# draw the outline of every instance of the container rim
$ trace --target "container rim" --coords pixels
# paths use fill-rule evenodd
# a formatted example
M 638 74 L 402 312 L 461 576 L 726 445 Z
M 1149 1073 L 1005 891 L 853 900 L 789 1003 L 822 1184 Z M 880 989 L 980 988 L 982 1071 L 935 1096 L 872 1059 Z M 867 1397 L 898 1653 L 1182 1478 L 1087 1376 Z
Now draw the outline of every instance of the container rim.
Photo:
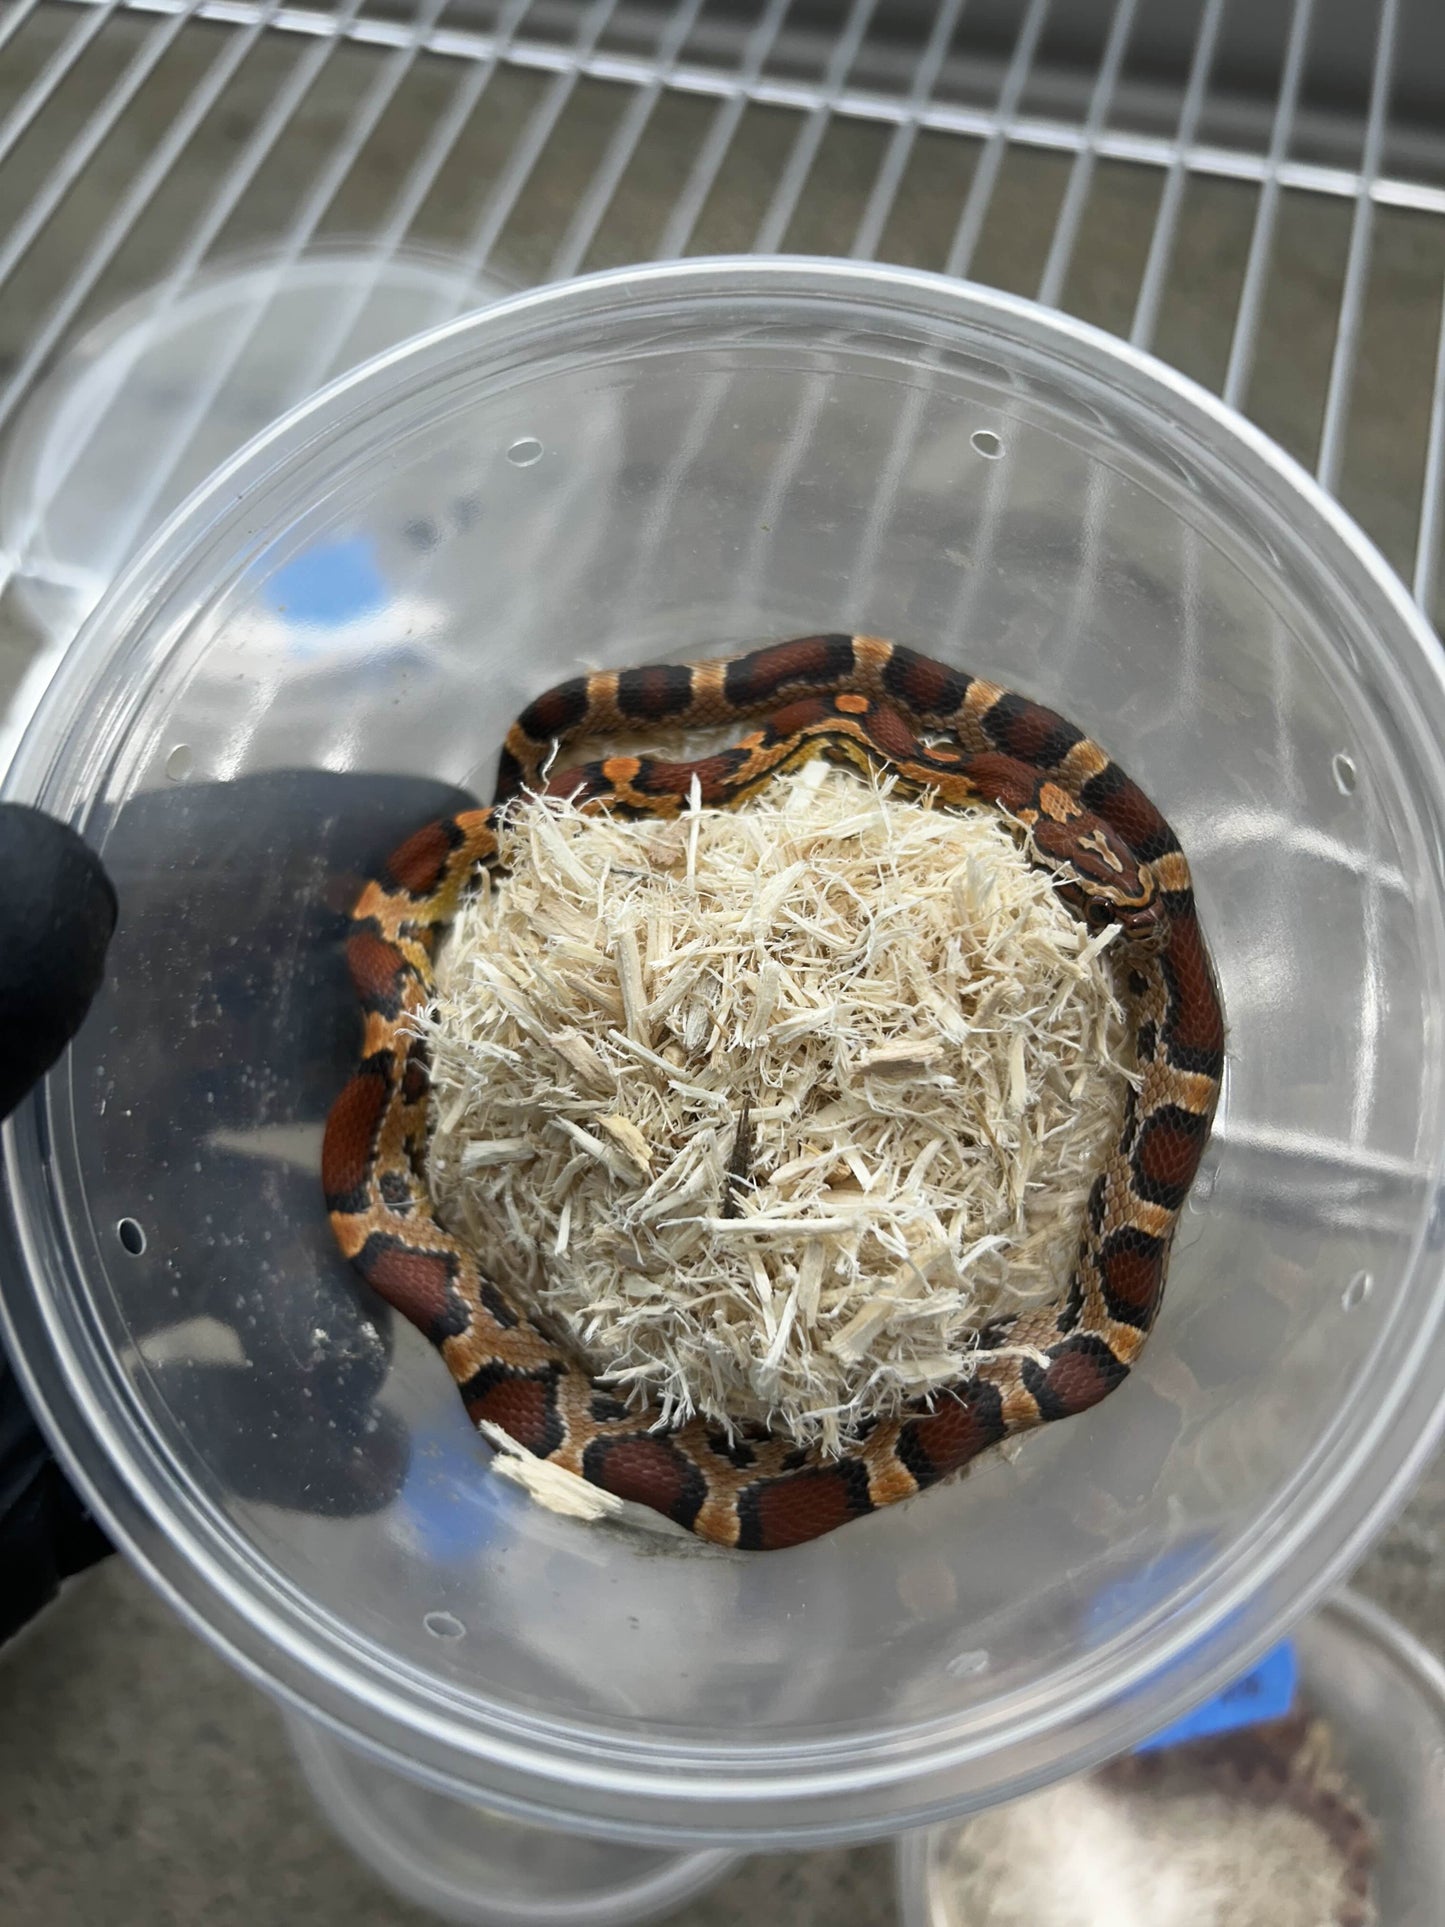
M 706 1749 L 640 1742 L 603 1730 L 477 1707 L 395 1668 L 383 1671 L 274 1579 L 257 1585 L 254 1556 L 174 1475 L 157 1443 L 106 1381 L 115 1363 L 83 1317 L 82 1263 L 68 1238 L 47 1162 L 66 1132 L 65 1065 L 3 1128 L 6 1189 L 0 1233 L 0 1324 L 30 1400 L 59 1457 L 106 1528 L 195 1629 L 263 1687 L 381 1759 L 450 1791 L 485 1791 L 489 1805 L 555 1824 L 658 1844 L 795 1843 L 874 1837 L 1015 1795 L 1090 1766 L 1162 1726 L 1238 1674 L 1344 1574 L 1405 1496 L 1445 1418 L 1445 1346 L 1431 1340 L 1445 1322 L 1445 1294 L 1435 1293 L 1393 1398 L 1381 1401 L 1329 1473 L 1294 1479 L 1248 1575 L 1211 1567 L 1184 1607 L 1166 1600 L 1131 1627 L 1127 1650 L 1100 1649 L 1048 1706 L 1037 1695 L 967 1735 L 940 1720 L 855 1741 Z M 926 272 L 815 258 L 722 257 L 615 269 L 517 295 L 432 329 L 352 370 L 258 436 L 184 503 L 127 567 L 76 638 L 23 738 L 0 794 L 42 806 L 85 829 L 103 768 L 124 734 L 123 714 L 79 744 L 74 727 L 96 686 L 127 687 L 144 610 L 187 557 L 248 525 L 268 479 L 297 465 L 362 408 L 466 355 L 473 362 L 545 325 L 598 325 L 647 297 L 716 305 L 770 297 L 874 306 L 904 324 L 989 332 L 1113 384 L 1289 500 L 1291 517 L 1371 614 L 1372 668 L 1390 688 L 1392 712 L 1445 799 L 1445 666 L 1431 627 L 1368 539 L 1312 478 L 1260 432 L 1191 380 L 1109 335 L 1033 303 Z M 1419 1231 L 1410 1265 L 1440 1268 Z M 982 1754 L 992 1767 L 986 1790 L 972 1784 Z M 1438 1193 L 1445 1147 L 1435 1146 L 1431 1171 Z

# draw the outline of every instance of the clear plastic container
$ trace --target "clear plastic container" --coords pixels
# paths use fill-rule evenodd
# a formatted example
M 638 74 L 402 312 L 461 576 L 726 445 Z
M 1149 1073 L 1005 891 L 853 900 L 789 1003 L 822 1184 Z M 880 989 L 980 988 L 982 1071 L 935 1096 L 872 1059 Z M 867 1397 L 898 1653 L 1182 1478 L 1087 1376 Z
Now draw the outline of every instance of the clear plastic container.
M 738 1855 L 716 1849 L 677 1855 L 652 1847 L 539 1828 L 499 1815 L 392 1771 L 328 1735 L 308 1719 L 293 1716 L 288 1725 L 296 1756 L 312 1795 L 341 1839 L 400 1897 L 459 1927 L 635 1927 L 673 1912 L 717 1883 L 738 1863 Z
M 376 1757 L 493 1808 L 634 1839 L 796 1842 L 878 1834 L 1015 1795 L 1130 1746 L 1236 1675 L 1361 1552 L 1426 1454 L 1445 1382 L 1441 1278 L 1445 988 L 1445 688 L 1435 642 L 1397 581 L 1341 512 L 1271 445 L 1203 392 L 1105 336 L 1006 297 L 921 274 L 846 264 L 745 259 L 614 272 L 516 298 L 369 363 L 253 443 L 170 522 L 95 611 L 35 719 L 7 787 L 77 823 L 106 854 L 124 903 L 108 987 L 70 1058 L 7 1129 L 6 1324 L 37 1406 L 104 1519 L 189 1617 L 253 1676 Z M 1140 1369 L 1113 1398 L 944 1487 L 789 1553 L 731 1556 L 553 1518 L 495 1476 L 434 1353 L 384 1314 L 334 1253 L 316 1184 L 321 1121 L 359 1046 L 338 940 L 358 878 L 407 831 L 489 782 L 506 722 L 539 688 L 575 669 L 724 650 L 803 630 L 887 633 L 1038 695 L 1099 736 L 1173 817 L 1193 861 L 1231 1028 L 1226 1102 L 1177 1246 L 1164 1314 Z
M 1362 1598 L 1343 1593 L 1306 1621 L 1298 1631 L 1299 1705 L 1329 1725 L 1332 1755 L 1376 1831 L 1372 1889 L 1380 1927 L 1438 1927 L 1445 1910 L 1445 1669 L 1390 1617 Z M 971 1927 L 948 1891 L 947 1855 L 957 1828 L 948 1825 L 909 1833 L 898 1845 L 898 1896 L 902 1927 Z M 1119 1913 L 1111 1906 L 1100 1915 L 1112 1927 Z
M 30 397 L 5 442 L 0 470 L 0 563 L 18 605 L 45 639 L 0 715 L 0 769 L 5 766 L 68 643 L 126 562 L 212 470 L 335 375 L 437 323 L 515 291 L 515 285 L 439 252 L 331 242 L 314 244 L 299 255 L 262 250 L 231 255 L 184 283 L 163 282 L 130 298 L 72 341 Z
M 44 634 L 67 643 L 131 554 L 216 467 L 333 376 L 437 323 L 515 291 L 515 286 L 440 253 L 330 243 L 292 257 L 261 250 L 224 259 L 181 289 L 148 288 L 107 314 L 69 346 L 30 399 L 7 442 L 0 477 L 0 541 L 21 603 Z

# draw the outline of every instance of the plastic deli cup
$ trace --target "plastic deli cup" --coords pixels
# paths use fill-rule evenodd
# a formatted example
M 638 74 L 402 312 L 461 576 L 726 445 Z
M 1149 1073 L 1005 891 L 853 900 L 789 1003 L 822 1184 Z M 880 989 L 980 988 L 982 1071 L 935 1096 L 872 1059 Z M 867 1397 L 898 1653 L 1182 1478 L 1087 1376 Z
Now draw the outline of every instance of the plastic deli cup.
M 903 270 L 780 259 L 684 263 L 606 274 L 515 298 L 373 360 L 279 423 L 195 494 L 111 589 L 68 656 L 17 757 L 8 790 L 71 819 L 103 850 L 125 906 L 106 989 L 71 1056 L 6 1131 L 6 1326 L 36 1405 L 107 1525 L 188 1616 L 255 1678 L 381 1759 L 491 1808 L 634 1839 L 781 1842 L 872 1835 L 1011 1797 L 1129 1747 L 1238 1674 L 1360 1553 L 1423 1460 L 1445 1382 L 1440 1195 L 1445 1089 L 1445 689 L 1435 641 L 1395 578 L 1338 508 L 1269 442 L 1199 389 L 1100 333 L 1004 296 Z M 335 1254 L 317 1184 L 321 1122 L 359 1047 L 339 943 L 357 880 L 406 833 L 489 786 L 507 721 L 551 680 L 583 668 L 677 659 L 804 631 L 883 633 L 1039 697 L 1097 736 L 1162 805 L 1190 854 L 1230 1024 L 1225 1103 L 1178 1239 L 1163 1316 L 1138 1370 L 1113 1397 L 947 1485 L 785 1554 L 718 1555 L 553 1517 L 494 1475 L 437 1356 L 377 1304 Z

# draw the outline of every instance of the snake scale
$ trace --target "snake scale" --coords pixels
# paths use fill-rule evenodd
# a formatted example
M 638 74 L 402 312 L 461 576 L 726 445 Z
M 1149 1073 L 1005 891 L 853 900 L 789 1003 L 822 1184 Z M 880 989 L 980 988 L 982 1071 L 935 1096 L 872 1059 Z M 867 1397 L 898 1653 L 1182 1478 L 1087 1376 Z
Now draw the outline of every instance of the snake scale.
M 823 634 L 720 659 L 578 676 L 536 698 L 506 736 L 494 803 L 424 827 L 401 846 L 354 906 L 347 963 L 364 1012 L 364 1057 L 328 1117 L 322 1163 L 327 1206 L 338 1245 L 365 1280 L 442 1352 L 473 1421 L 491 1421 L 529 1451 L 724 1546 L 769 1550 L 796 1545 L 926 1488 L 1007 1437 L 1090 1408 L 1122 1382 L 1158 1315 L 1172 1236 L 1211 1128 L 1223 1071 L 1224 1022 L 1183 853 L 1167 822 L 1134 782 L 1084 733 L 1030 699 L 879 638 Z M 1057 1303 L 999 1320 L 979 1336 L 985 1356 L 958 1386 L 873 1426 L 837 1459 L 774 1437 L 734 1437 L 701 1417 L 662 1428 L 655 1413 L 629 1409 L 583 1369 L 435 1219 L 423 1177 L 429 1087 L 423 1048 L 406 1019 L 433 997 L 433 952 L 479 869 L 498 862 L 498 812 L 528 789 L 631 815 L 675 816 L 696 782 L 704 805 L 732 806 L 812 756 L 894 776 L 902 794 L 931 792 L 943 807 L 992 806 L 1006 813 L 1070 906 L 1092 926 L 1118 921 L 1117 972 L 1141 1075 L 1127 1099 L 1121 1133 L 1091 1191 L 1068 1287 Z M 652 726 L 696 728 L 766 718 L 726 750 L 683 762 L 617 754 L 547 775 L 569 745 Z

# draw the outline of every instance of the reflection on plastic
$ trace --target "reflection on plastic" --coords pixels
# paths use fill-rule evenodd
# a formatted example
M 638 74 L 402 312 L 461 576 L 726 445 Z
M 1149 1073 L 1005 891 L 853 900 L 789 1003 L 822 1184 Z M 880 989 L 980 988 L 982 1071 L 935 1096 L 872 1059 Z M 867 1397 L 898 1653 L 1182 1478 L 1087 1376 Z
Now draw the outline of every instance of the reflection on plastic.
M 82 1136 L 104 1144 L 99 1223 L 144 1222 L 144 1237 L 126 1244 L 128 1334 L 173 1425 L 206 1441 L 210 1477 L 222 1498 L 336 1520 L 390 1506 L 415 1462 L 406 1427 L 380 1402 L 394 1349 L 390 1316 L 341 1261 L 322 1211 L 315 1157 L 326 1110 L 356 1054 L 356 1018 L 342 954 L 348 911 L 360 882 L 395 842 L 399 828 L 463 806 L 463 793 L 429 780 L 277 770 L 222 784 L 169 784 L 126 801 L 105 836 L 105 857 L 123 906 L 105 986 L 74 1052 L 75 1088 L 89 1096 Z
M 345 537 L 315 545 L 278 570 L 268 586 L 268 597 L 277 614 L 296 627 L 337 626 L 355 621 L 387 604 L 387 588 L 372 545 L 365 537 Z

